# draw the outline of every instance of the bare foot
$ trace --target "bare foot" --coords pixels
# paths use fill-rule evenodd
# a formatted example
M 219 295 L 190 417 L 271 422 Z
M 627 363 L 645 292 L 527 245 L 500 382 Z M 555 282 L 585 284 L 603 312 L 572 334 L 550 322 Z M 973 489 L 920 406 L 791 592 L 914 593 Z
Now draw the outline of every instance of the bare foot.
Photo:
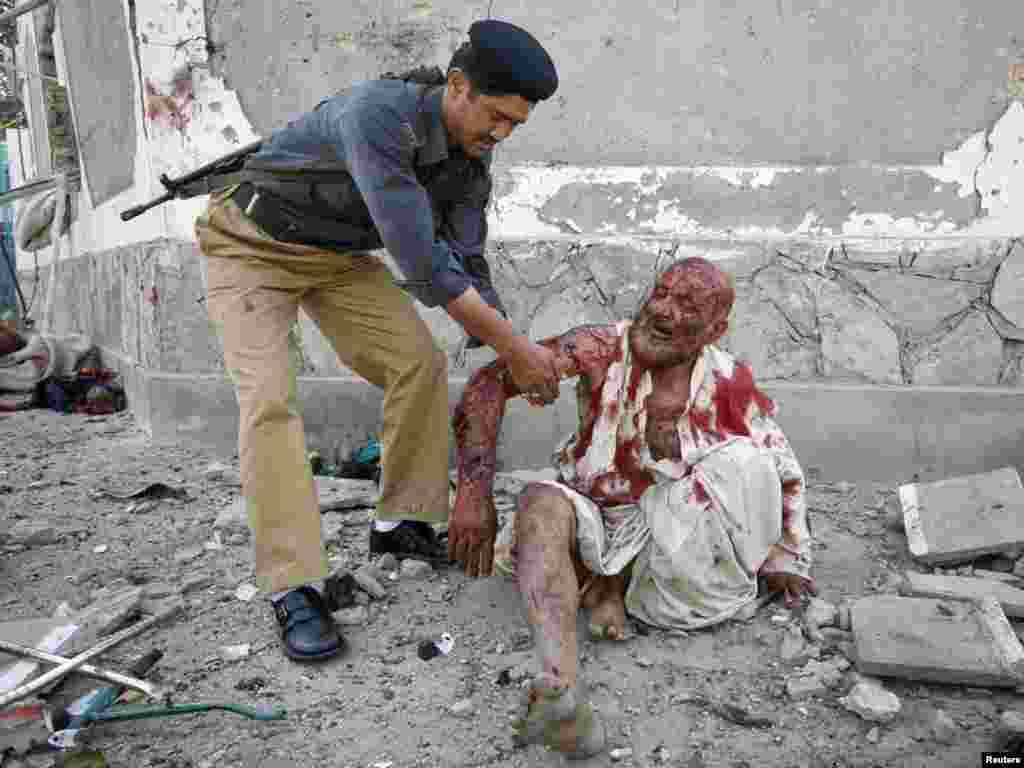
M 596 640 L 625 640 L 626 614 L 621 586 L 615 578 L 598 576 L 596 581 L 586 593 L 583 600 L 583 606 L 590 609 L 589 631 L 592 638 Z
M 582 759 L 592 756 L 605 749 L 606 737 L 603 721 L 588 703 L 578 701 L 576 690 L 543 680 L 536 680 L 524 694 L 522 708 L 523 714 L 514 725 L 514 739 L 519 746 L 535 743 L 540 743 L 553 750 L 561 752 L 569 759 Z

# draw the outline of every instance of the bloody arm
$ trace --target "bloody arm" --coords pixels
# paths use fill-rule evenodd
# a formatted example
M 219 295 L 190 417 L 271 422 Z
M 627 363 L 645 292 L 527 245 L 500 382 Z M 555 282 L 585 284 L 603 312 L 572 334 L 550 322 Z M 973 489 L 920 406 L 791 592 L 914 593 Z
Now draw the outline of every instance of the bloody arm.
M 490 575 L 496 523 L 492 500 L 498 438 L 507 400 L 520 394 L 503 361 L 499 359 L 475 372 L 467 382 L 453 417 L 457 479 L 456 501 L 449 520 L 449 554 L 464 565 L 468 575 Z M 580 326 L 558 337 L 552 337 L 538 342 L 554 351 L 560 379 L 574 378 L 584 372 L 606 369 L 618 351 L 618 336 L 615 326 Z

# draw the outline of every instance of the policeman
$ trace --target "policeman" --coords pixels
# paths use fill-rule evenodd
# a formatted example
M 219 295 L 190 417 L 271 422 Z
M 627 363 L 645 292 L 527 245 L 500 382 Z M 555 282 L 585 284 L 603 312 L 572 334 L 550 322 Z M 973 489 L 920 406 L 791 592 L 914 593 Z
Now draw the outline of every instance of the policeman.
M 299 661 L 330 658 L 347 646 L 321 595 L 327 570 L 319 512 L 296 394 L 296 372 L 287 341 L 301 305 L 345 365 L 384 391 L 380 496 L 370 536 L 370 552 L 425 559 L 446 557 L 431 524 L 447 520 L 449 443 L 447 359 L 413 305 L 409 293 L 428 307 L 443 306 L 478 346 L 485 343 L 506 361 L 518 388 L 550 402 L 558 395 L 553 353 L 514 331 L 492 285 L 484 254 L 491 152 L 557 88 L 557 72 L 547 52 L 530 33 L 507 22 L 477 21 L 435 88 L 394 78 L 357 83 L 275 133 L 245 164 L 241 183 L 216 192 L 195 228 L 205 260 L 208 311 L 222 344 L 226 368 L 234 383 L 240 412 L 239 445 L 243 489 L 254 540 L 257 583 L 271 598 L 285 654 Z M 385 264 L 371 250 L 386 247 L 405 276 L 403 293 Z

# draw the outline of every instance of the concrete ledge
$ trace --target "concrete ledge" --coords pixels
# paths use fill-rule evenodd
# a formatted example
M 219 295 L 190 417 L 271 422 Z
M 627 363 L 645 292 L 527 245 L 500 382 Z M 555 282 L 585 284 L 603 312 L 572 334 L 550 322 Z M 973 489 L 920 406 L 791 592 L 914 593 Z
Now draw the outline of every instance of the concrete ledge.
M 898 483 L 990 470 L 1009 465 L 1024 469 L 1024 390 L 995 388 L 912 387 L 829 384 L 773 383 L 762 386 L 778 403 L 780 421 L 805 468 L 826 479 Z M 231 382 L 225 376 L 169 374 L 127 366 L 122 368 L 133 412 L 140 424 L 158 441 L 185 440 L 200 444 L 226 457 L 237 453 L 238 410 Z M 382 392 L 358 378 L 300 378 L 299 393 L 305 417 L 308 443 L 331 456 L 336 448 L 344 454 L 379 428 Z M 551 408 L 532 408 L 520 399 L 510 404 L 504 419 L 498 469 L 508 470 L 546 467 L 555 443 L 575 427 L 576 407 L 573 382 L 564 382 L 559 400 Z M 450 406 L 453 410 L 467 378 L 450 381 Z

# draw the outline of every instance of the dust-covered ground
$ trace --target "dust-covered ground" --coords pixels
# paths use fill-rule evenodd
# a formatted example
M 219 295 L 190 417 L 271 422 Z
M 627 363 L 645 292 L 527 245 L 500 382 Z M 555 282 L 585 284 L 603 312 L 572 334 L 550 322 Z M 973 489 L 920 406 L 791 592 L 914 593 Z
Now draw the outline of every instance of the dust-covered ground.
M 368 616 L 346 629 L 349 655 L 318 666 L 295 665 L 278 650 L 275 624 L 265 599 L 239 600 L 235 590 L 252 579 L 250 547 L 239 535 L 221 537 L 218 550 L 213 524 L 219 512 L 238 498 L 239 488 L 230 478 L 206 471 L 219 458 L 187 445 L 153 445 L 126 414 L 97 418 L 31 411 L 0 417 L 0 620 L 52 616 L 62 602 L 81 609 L 101 587 L 138 584 L 159 598 L 187 589 L 185 613 L 102 656 L 98 665 L 119 669 L 152 647 L 166 653 L 150 677 L 174 692 L 174 702 L 231 702 L 286 707 L 287 720 L 259 723 L 221 712 L 96 725 L 88 744 L 104 753 L 108 766 L 177 768 L 319 766 L 401 768 L 416 766 L 557 766 L 567 761 L 539 747 L 514 748 L 509 727 L 533 658 L 513 583 L 501 577 L 472 581 L 449 569 L 418 580 L 381 574 L 385 599 L 360 597 Z M 785 688 L 809 654 L 841 671 L 850 639 L 834 629 L 823 643 L 780 656 L 789 612 L 771 605 L 752 619 L 682 636 L 653 632 L 617 644 L 593 643 L 581 632 L 582 673 L 609 728 L 609 750 L 580 766 L 780 767 L 869 766 L 975 766 L 991 743 L 1000 712 L 1020 706 L 1014 691 L 884 681 L 902 701 L 902 713 L 891 723 L 868 723 L 837 702 L 850 686 L 851 669 L 835 687 L 794 701 Z M 835 604 L 853 596 L 897 590 L 899 572 L 911 566 L 903 534 L 886 527 L 886 513 L 897 504 L 893 488 L 855 486 L 834 480 L 810 483 L 809 498 L 816 545 L 814 573 L 823 598 Z M 355 569 L 367 563 L 366 509 L 334 513 L 329 540 L 332 567 Z M 188 488 L 190 499 L 137 504 L 96 495 L 95 490 L 127 492 L 155 481 Z M 766 728 L 736 725 L 700 702 L 701 698 L 739 705 L 774 724 Z M 9 532 L 29 520 L 52 525 L 51 544 L 12 544 Z M 416 642 L 444 632 L 456 639 L 451 655 L 421 661 Z M 249 643 L 250 655 L 234 662 L 222 659 L 222 647 Z M 518 482 L 504 476 L 498 505 L 508 507 Z M 50 766 L 54 756 L 32 757 L 30 765 Z

